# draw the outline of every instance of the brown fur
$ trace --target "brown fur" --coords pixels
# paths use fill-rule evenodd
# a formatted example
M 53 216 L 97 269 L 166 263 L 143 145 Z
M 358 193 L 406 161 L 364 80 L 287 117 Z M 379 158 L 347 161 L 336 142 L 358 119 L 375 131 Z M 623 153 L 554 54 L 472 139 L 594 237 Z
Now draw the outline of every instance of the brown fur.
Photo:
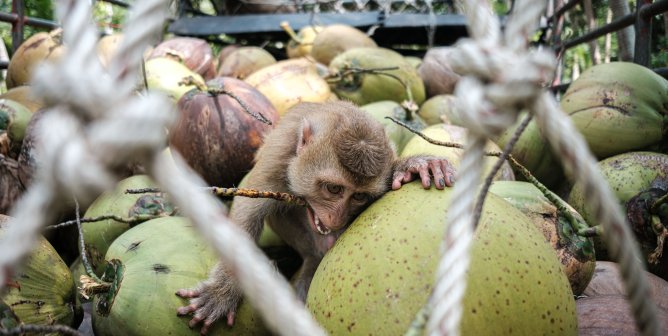
M 313 275 L 323 256 L 357 214 L 372 202 L 390 189 L 392 180 L 409 173 L 418 173 L 423 176 L 423 185 L 429 187 L 428 165 L 437 166 L 438 170 L 433 173 L 442 176 L 447 167 L 444 160 L 423 156 L 401 160 L 397 160 L 382 125 L 352 104 L 345 102 L 332 102 L 323 104 L 303 103 L 296 106 L 283 116 L 278 125 L 266 138 L 256 157 L 256 164 L 249 174 L 246 187 L 261 190 L 293 193 L 306 199 L 309 208 L 294 206 L 270 199 L 235 198 L 230 214 L 232 220 L 242 226 L 256 241 L 259 237 L 265 220 L 276 233 L 299 253 L 304 261 L 293 282 L 299 298 L 305 299 Z M 193 291 L 180 291 L 179 295 L 191 298 L 191 305 L 179 308 L 179 314 L 197 313 L 191 322 L 197 323 L 205 319 L 213 320 L 234 312 L 242 295 L 222 264 L 213 270 L 210 278 Z M 311 214 L 318 218 L 320 223 L 332 232 L 326 235 L 318 233 Z M 202 332 L 209 328 L 206 320 Z

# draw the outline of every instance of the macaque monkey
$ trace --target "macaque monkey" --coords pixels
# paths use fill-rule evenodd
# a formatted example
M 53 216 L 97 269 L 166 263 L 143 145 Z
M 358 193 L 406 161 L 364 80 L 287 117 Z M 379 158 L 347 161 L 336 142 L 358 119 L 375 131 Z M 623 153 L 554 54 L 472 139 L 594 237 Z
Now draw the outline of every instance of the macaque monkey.
M 453 184 L 453 169 L 445 158 L 421 155 L 398 160 L 382 125 L 352 104 L 345 102 L 320 103 L 300 103 L 284 115 L 274 130 L 268 134 L 256 156 L 256 162 L 247 179 L 247 188 L 289 193 L 303 197 L 309 203 L 306 207 L 291 205 L 276 200 L 235 197 L 230 216 L 233 221 L 243 227 L 253 239 L 258 240 L 265 220 L 278 235 L 301 255 L 303 264 L 293 279 L 293 285 L 299 298 L 305 300 L 314 272 L 323 257 L 354 218 L 372 202 L 391 189 L 399 189 L 401 185 L 420 177 L 424 188 L 430 188 L 432 181 L 438 190 Z M 224 317 L 229 325 L 233 324 L 237 307 L 243 294 L 224 264 L 220 263 L 212 271 L 210 277 L 193 289 L 180 289 L 176 295 L 190 299 L 190 304 L 177 309 L 178 315 L 195 314 L 190 323 L 191 328 L 202 322 L 201 334 L 205 334 L 216 319 Z

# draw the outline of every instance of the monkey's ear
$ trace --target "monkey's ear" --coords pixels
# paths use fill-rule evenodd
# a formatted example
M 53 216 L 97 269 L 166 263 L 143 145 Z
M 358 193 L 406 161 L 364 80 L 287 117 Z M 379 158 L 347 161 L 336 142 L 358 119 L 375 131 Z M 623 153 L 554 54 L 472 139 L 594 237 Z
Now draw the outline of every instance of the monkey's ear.
M 304 147 L 311 141 L 312 135 L 312 131 L 311 126 L 308 120 L 304 118 L 302 122 L 302 124 L 300 128 L 299 137 L 297 144 L 297 153 L 299 154 Z

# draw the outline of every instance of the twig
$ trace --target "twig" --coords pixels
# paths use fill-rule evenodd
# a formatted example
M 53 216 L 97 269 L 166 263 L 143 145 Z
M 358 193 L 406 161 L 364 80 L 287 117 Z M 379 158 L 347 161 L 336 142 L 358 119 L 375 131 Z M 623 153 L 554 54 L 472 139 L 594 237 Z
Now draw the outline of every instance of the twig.
M 98 282 L 103 283 L 103 281 L 97 277 L 89 261 L 87 256 L 83 233 L 80 215 L 80 206 L 78 201 L 76 197 L 74 197 L 76 222 L 79 236 L 79 244 L 80 252 L 82 263 L 87 274 L 93 279 Z
M 284 202 L 292 205 L 307 206 L 306 202 L 302 197 L 282 192 L 261 191 L 245 188 L 230 188 L 208 187 L 203 189 L 212 191 L 215 195 L 223 197 L 232 197 L 236 196 L 252 198 L 269 198 Z M 124 192 L 128 194 L 153 193 L 163 192 L 157 188 L 142 188 L 140 189 L 128 189 Z
M 473 221 L 474 229 L 478 225 L 486 197 L 495 175 L 496 175 L 506 160 L 511 154 L 510 153 L 531 120 L 533 115 L 527 114 L 518 127 L 509 142 L 505 146 L 484 182 L 476 203 L 473 214 Z
M 97 222 L 110 219 L 119 222 L 129 224 L 132 226 L 152 219 L 163 217 L 165 215 L 152 215 L 145 214 L 141 215 L 137 215 L 130 217 L 123 217 L 115 215 L 103 215 L 95 217 L 84 217 L 80 219 L 80 223 L 86 223 Z M 44 229 L 49 230 L 53 230 L 72 225 L 77 224 L 77 219 L 63 222 L 58 224 L 48 226 Z
M 0 335 L 13 335 L 36 334 L 56 334 L 78 336 L 83 336 L 83 334 L 76 330 L 68 326 L 64 325 L 42 325 L 26 324 L 10 329 L 0 329 Z
M 398 66 L 377 68 L 359 68 L 346 66 L 342 72 L 338 72 L 329 76 L 325 77 L 325 80 L 329 82 L 334 82 L 342 80 L 345 77 L 352 74 L 362 74 L 367 73 L 388 76 L 398 81 L 404 89 L 408 100 L 403 102 L 402 105 L 406 110 L 406 120 L 413 120 L 413 113 L 417 111 L 418 108 L 414 101 L 412 93 L 409 86 L 405 83 L 403 79 L 396 75 L 386 72 L 400 69 Z
M 199 91 L 206 92 L 210 95 L 213 96 L 224 94 L 232 98 L 239 103 L 239 104 L 245 112 L 257 120 L 268 125 L 272 125 L 272 122 L 268 119 L 262 114 L 258 112 L 253 112 L 247 104 L 240 98 L 235 94 L 225 89 L 222 84 L 218 87 L 210 87 L 205 84 L 195 80 L 193 76 L 187 76 L 180 81 L 178 85 L 195 85 Z
M 530 171 L 515 159 L 513 155 L 508 153 L 507 156 L 507 160 L 515 170 L 519 171 L 526 179 L 540 190 L 547 199 L 555 205 L 560 213 L 567 218 L 573 229 L 577 232 L 586 228 L 587 226 L 579 222 L 568 209 L 564 201 L 546 187 L 532 175 Z M 456 143 L 444 142 L 428 137 L 421 132 L 398 120 L 392 117 L 385 117 L 407 129 L 432 144 L 448 147 L 463 149 L 464 145 Z M 489 156 L 501 157 L 505 153 L 501 152 L 485 152 L 484 155 Z M 476 212 L 476 224 L 480 213 Z M 476 210 L 482 210 L 477 208 L 478 204 L 476 204 Z M 524 121 L 528 122 L 526 118 Z

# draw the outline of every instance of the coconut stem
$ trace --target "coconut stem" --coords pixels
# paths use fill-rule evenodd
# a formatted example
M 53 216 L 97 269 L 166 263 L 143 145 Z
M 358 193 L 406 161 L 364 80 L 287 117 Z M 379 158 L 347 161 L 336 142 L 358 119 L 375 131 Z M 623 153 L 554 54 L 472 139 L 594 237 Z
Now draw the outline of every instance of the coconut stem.
M 104 282 L 100 280 L 96 280 L 90 277 L 85 275 L 80 275 L 80 282 L 82 286 L 80 288 L 80 293 L 87 299 L 92 296 L 97 294 L 106 293 L 111 289 L 111 283 Z
M 668 202 L 668 193 L 666 193 L 666 194 L 662 196 L 655 201 L 654 202 L 651 207 L 650 210 L 651 213 L 656 213 L 659 211 L 659 207 L 664 204 L 667 204 Z
M 191 85 L 195 86 L 198 90 L 204 92 L 208 92 L 209 88 L 206 84 L 198 80 L 197 80 L 192 76 L 187 76 L 183 78 L 178 82 L 178 85 L 186 86 Z
M 259 191 L 254 189 L 242 188 L 230 188 L 208 187 L 203 189 L 212 191 L 215 195 L 225 197 L 231 197 L 238 196 L 252 198 L 269 198 L 288 203 L 292 205 L 305 206 L 307 202 L 301 197 L 287 193 L 281 192 Z M 128 194 L 153 193 L 163 192 L 157 188 L 142 188 L 140 189 L 128 189 L 124 192 Z
M 668 235 L 668 231 L 664 228 L 661 233 L 657 236 L 657 246 L 653 252 L 649 254 L 649 255 L 647 259 L 650 264 L 654 265 L 658 264 L 661 258 L 663 253 L 665 240 Z
M 302 44 L 303 42 L 302 40 L 294 30 L 293 30 L 288 21 L 283 21 L 280 23 L 280 27 L 290 36 L 290 38 L 298 44 Z
M 590 237 L 601 237 L 605 234 L 603 232 L 603 228 L 600 224 L 596 226 L 583 228 L 577 231 L 577 234 L 580 236 L 589 238 Z

